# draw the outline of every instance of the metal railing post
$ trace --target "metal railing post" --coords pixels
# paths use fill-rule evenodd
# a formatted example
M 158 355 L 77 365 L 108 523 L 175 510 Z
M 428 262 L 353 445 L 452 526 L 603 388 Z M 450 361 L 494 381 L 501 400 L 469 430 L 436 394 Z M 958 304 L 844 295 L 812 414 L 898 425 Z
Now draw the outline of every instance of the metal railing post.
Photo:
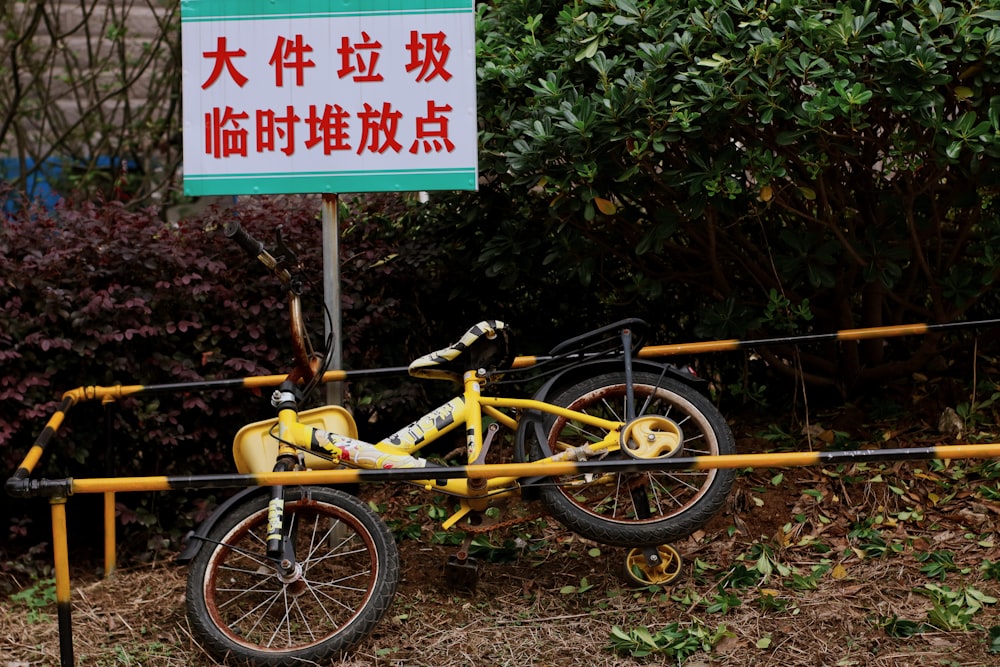
M 60 667 L 73 667 L 74 663 L 71 612 L 71 593 L 67 536 L 66 497 L 55 497 L 50 500 L 52 517 L 53 545 L 53 552 L 56 586 L 56 595 L 60 650 Z

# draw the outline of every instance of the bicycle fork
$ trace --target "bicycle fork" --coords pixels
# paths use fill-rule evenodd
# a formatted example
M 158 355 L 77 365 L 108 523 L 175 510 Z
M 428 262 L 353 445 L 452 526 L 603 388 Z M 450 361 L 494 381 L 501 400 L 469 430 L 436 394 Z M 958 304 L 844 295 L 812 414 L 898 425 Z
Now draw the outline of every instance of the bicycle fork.
M 624 366 L 626 389 L 626 400 L 625 409 L 627 422 L 633 421 L 637 415 L 633 382 L 632 349 L 632 330 L 625 328 L 621 332 L 623 346 Z M 644 484 L 631 487 L 630 492 L 637 519 L 644 520 L 651 518 L 652 514 Z M 642 548 L 642 552 L 648 567 L 654 569 L 661 565 L 662 559 L 656 546 Z
M 284 518 L 285 492 L 284 486 L 276 485 L 271 488 L 271 497 L 268 504 L 268 516 L 266 538 L 266 552 L 268 557 L 276 562 L 278 571 L 282 579 L 293 578 L 298 567 L 294 551 L 293 542 L 289 537 Z M 298 408 L 298 396 L 293 384 L 287 381 L 282 383 L 272 396 L 272 403 L 278 411 L 278 452 L 273 472 L 284 472 L 293 470 L 298 462 L 296 450 L 289 444 L 292 425 L 297 422 Z

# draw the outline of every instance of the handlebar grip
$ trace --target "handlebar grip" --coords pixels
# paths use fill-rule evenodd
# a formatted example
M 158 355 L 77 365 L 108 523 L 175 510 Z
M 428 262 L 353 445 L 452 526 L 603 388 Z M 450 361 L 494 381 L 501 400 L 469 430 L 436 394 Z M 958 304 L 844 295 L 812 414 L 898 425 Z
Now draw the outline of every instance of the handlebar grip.
M 226 237 L 237 242 L 251 258 L 256 259 L 265 253 L 264 245 L 245 230 L 238 221 L 230 221 L 225 225 L 224 232 Z

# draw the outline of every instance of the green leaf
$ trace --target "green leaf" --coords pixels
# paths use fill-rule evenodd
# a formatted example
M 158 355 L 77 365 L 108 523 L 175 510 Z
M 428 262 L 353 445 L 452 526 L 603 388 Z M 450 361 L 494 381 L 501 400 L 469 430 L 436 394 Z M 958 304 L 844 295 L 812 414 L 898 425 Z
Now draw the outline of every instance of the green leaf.
M 649 647 L 654 649 L 658 648 L 658 643 L 653 637 L 648 629 L 644 627 L 640 627 L 633 630 L 632 633 L 633 637 Z
M 886 624 L 884 630 L 889 636 L 906 638 L 933 631 L 933 629 L 925 624 L 910 620 L 902 619 L 895 616 Z
M 599 39 L 592 39 L 587 45 L 587 46 L 578 52 L 574 58 L 575 62 L 591 58 L 598 52 L 599 46 Z
M 988 651 L 991 653 L 1000 653 L 1000 626 L 993 626 L 988 629 L 989 646 Z
M 633 16 L 641 16 L 637 6 L 633 0 L 615 0 L 615 4 L 618 9 Z

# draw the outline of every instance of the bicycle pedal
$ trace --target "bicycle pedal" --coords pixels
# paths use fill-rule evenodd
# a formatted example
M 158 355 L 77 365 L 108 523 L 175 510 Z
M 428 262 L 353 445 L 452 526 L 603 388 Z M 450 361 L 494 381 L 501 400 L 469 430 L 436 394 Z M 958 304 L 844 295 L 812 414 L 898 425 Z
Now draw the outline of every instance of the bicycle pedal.
M 445 568 L 446 582 L 448 586 L 460 590 L 470 591 L 475 591 L 478 581 L 478 564 L 476 558 L 471 558 L 461 559 L 454 555 L 449 555 Z

